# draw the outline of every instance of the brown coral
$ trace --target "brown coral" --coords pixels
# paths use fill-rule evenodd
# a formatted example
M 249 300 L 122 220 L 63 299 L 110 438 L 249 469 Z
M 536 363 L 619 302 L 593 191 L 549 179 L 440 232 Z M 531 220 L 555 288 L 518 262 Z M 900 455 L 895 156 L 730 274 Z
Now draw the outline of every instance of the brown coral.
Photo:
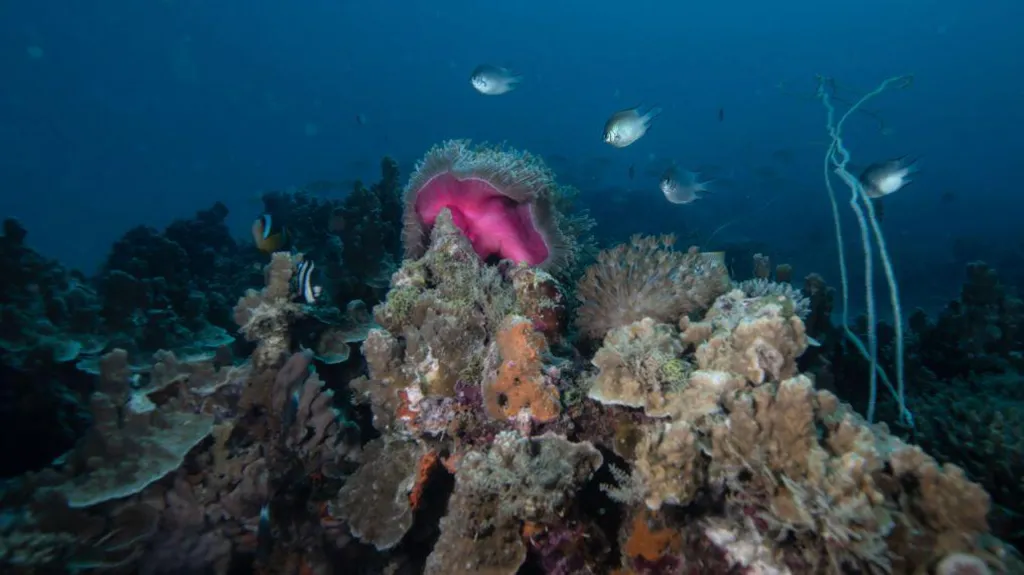
M 545 337 L 534 329 L 532 321 L 520 316 L 509 316 L 502 324 L 492 348 L 490 363 L 496 366 L 496 370 L 483 384 L 485 406 L 490 416 L 497 419 L 515 419 L 525 412 L 535 421 L 541 422 L 550 421 L 558 417 L 561 408 L 558 390 L 546 380 L 544 356 L 548 351 Z
M 349 478 L 329 507 L 330 515 L 347 522 L 353 535 L 380 550 L 389 549 L 398 543 L 412 524 L 413 516 L 413 503 L 409 498 L 417 481 L 419 465 L 425 453 L 423 448 L 412 442 L 385 437 L 374 440 L 363 449 L 365 463 Z
M 694 248 L 688 252 L 676 252 L 672 248 L 675 242 L 675 236 L 647 237 L 636 235 L 629 242 L 599 253 L 595 264 L 588 267 L 584 276 L 577 285 L 577 295 L 581 302 L 578 312 L 577 322 L 583 334 L 594 339 L 602 338 L 610 330 L 649 317 L 660 323 L 675 323 L 682 315 L 706 309 L 717 296 L 727 291 L 730 284 L 728 272 L 716 256 L 700 254 Z
M 670 393 L 682 387 L 690 368 L 682 358 L 683 346 L 674 327 L 666 324 L 659 324 L 649 317 L 631 324 L 611 330 L 605 337 L 604 344 L 595 355 L 591 363 L 600 370 L 591 385 L 587 396 L 604 404 L 644 408 L 649 415 L 655 412 L 662 416 Z
M 698 346 L 696 353 L 697 362 L 701 369 L 726 371 L 742 375 L 753 384 L 783 380 L 796 374 L 796 359 L 807 349 L 808 343 L 803 323 L 790 306 L 771 297 L 747 298 L 737 289 L 717 300 L 702 322 L 690 324 L 682 335 L 686 341 L 699 342 L 710 332 L 710 337 Z
M 297 258 L 286 252 L 277 252 L 272 255 L 270 263 L 264 268 L 266 286 L 260 291 L 249 289 L 234 307 L 234 319 L 240 331 L 248 341 L 258 342 L 258 348 L 253 357 L 254 363 L 259 370 L 265 365 L 271 365 L 278 361 L 281 354 L 289 351 L 291 343 L 289 331 L 290 326 L 302 313 L 302 307 L 291 299 L 291 280 L 296 266 L 301 259 Z
M 564 334 L 567 312 L 561 286 L 555 278 L 543 270 L 521 265 L 512 269 L 508 274 L 515 292 L 518 312 L 532 321 L 536 329 L 551 341 L 559 340 Z
M 441 536 L 427 560 L 425 571 L 427 575 L 494 574 L 514 574 L 526 558 L 526 549 L 520 534 L 520 522 L 540 523 L 557 521 L 567 508 L 574 494 L 602 463 L 601 454 L 589 443 L 573 443 L 560 436 L 548 433 L 534 438 L 522 437 L 513 432 L 501 432 L 487 452 L 471 451 L 460 458 L 456 472 L 456 487 L 448 506 L 449 514 L 441 520 Z

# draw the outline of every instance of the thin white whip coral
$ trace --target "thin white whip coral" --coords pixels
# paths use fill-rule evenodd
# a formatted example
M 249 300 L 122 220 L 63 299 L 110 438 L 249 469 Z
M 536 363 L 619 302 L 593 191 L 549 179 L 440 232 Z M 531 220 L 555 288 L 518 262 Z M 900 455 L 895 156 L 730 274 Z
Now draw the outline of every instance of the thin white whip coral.
M 897 283 L 884 238 L 872 204 L 859 180 L 847 170 L 851 155 L 842 141 L 842 128 L 846 120 L 867 101 L 893 87 L 900 88 L 908 86 L 912 80 L 912 76 L 898 76 L 889 78 L 854 104 L 836 122 L 836 111 L 831 99 L 828 80 L 819 76 L 818 96 L 827 110 L 827 128 L 832 141 L 824 157 L 824 177 L 831 204 L 836 236 L 842 288 L 842 326 L 847 337 L 870 365 L 870 386 L 867 419 L 873 423 L 877 397 L 877 380 L 879 376 L 898 402 L 900 423 L 913 427 L 913 418 L 905 403 L 903 351 L 903 322 Z M 835 173 L 851 189 L 850 206 L 856 216 L 860 230 L 864 257 L 868 341 L 866 346 L 849 327 L 848 281 L 839 213 L 829 172 Z M 876 310 L 874 298 L 872 234 L 876 243 L 888 285 L 894 318 L 897 389 L 892 383 L 878 364 Z M 868 222 L 872 233 L 868 232 Z

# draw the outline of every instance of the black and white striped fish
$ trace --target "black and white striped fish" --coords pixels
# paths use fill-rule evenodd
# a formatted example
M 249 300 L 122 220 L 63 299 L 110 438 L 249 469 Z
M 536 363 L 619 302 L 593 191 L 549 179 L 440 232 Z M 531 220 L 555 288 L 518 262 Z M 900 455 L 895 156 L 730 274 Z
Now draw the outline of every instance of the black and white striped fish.
M 315 278 L 313 274 L 315 269 L 315 263 L 309 260 L 304 260 L 298 264 L 296 279 L 297 294 L 308 304 L 314 304 L 321 294 L 323 288 L 319 285 L 314 285 Z

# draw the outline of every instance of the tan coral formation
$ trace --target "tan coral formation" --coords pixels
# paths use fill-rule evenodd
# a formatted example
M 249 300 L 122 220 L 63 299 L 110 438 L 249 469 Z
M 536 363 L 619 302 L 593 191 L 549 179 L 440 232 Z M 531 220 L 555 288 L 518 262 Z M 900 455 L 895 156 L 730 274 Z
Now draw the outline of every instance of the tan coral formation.
M 287 252 L 276 252 L 272 254 L 270 263 L 264 268 L 265 287 L 259 291 L 251 289 L 239 300 L 234 309 L 234 319 L 247 341 L 257 342 L 258 347 L 253 356 L 254 363 L 258 366 L 273 364 L 291 348 L 289 326 L 303 314 L 301 305 L 292 300 L 292 279 L 296 267 L 301 260 L 301 256 L 297 257 Z
M 472 451 L 462 456 L 456 469 L 456 487 L 449 504 L 449 514 L 441 520 L 441 536 L 427 560 L 426 575 L 453 574 L 514 574 L 526 558 L 526 548 L 519 534 L 520 521 L 539 523 L 557 522 L 581 486 L 604 461 L 599 451 L 588 442 L 574 443 L 551 433 L 531 438 L 522 437 L 515 432 L 501 432 L 487 452 Z
M 346 521 L 353 536 L 381 550 L 388 549 L 398 544 L 413 522 L 413 506 L 409 496 L 416 482 L 419 462 L 426 451 L 422 446 L 410 441 L 388 438 L 379 438 L 367 445 L 362 452 L 366 462 L 351 476 L 327 508 L 331 516 Z
M 796 373 L 795 359 L 807 346 L 801 321 L 777 301 L 745 297 L 735 292 L 719 298 L 702 322 L 681 321 L 684 341 L 698 344 L 694 354 L 698 369 L 681 386 L 664 391 L 662 419 L 648 422 L 633 455 L 633 471 L 615 473 L 619 486 L 608 491 L 627 504 L 638 499 L 655 511 L 667 505 L 685 506 L 703 494 L 722 494 L 724 511 L 675 526 L 687 541 L 697 537 L 719 548 L 733 568 L 765 569 L 781 573 L 833 573 L 845 569 L 890 573 L 915 573 L 955 552 L 988 558 L 995 565 L 1004 557 L 984 546 L 988 495 L 953 465 L 942 467 L 916 447 L 908 446 L 881 427 L 873 428 L 827 391 L 815 391 L 812 380 Z M 643 393 L 634 393 L 633 406 L 648 408 L 652 402 Z M 603 351 L 622 355 L 621 347 L 607 342 Z M 637 390 L 625 373 L 626 385 L 604 387 Z M 673 560 L 686 561 L 683 552 Z M 614 331 L 607 340 L 617 341 Z

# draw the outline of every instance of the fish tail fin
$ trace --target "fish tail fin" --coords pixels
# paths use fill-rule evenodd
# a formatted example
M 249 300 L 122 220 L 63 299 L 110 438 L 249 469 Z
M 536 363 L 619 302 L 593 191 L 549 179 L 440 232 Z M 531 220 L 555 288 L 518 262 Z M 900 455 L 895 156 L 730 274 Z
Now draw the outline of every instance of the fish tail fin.
M 648 110 L 644 115 L 644 119 L 645 123 L 649 123 L 659 116 L 660 116 L 663 111 L 662 107 L 655 105 Z

